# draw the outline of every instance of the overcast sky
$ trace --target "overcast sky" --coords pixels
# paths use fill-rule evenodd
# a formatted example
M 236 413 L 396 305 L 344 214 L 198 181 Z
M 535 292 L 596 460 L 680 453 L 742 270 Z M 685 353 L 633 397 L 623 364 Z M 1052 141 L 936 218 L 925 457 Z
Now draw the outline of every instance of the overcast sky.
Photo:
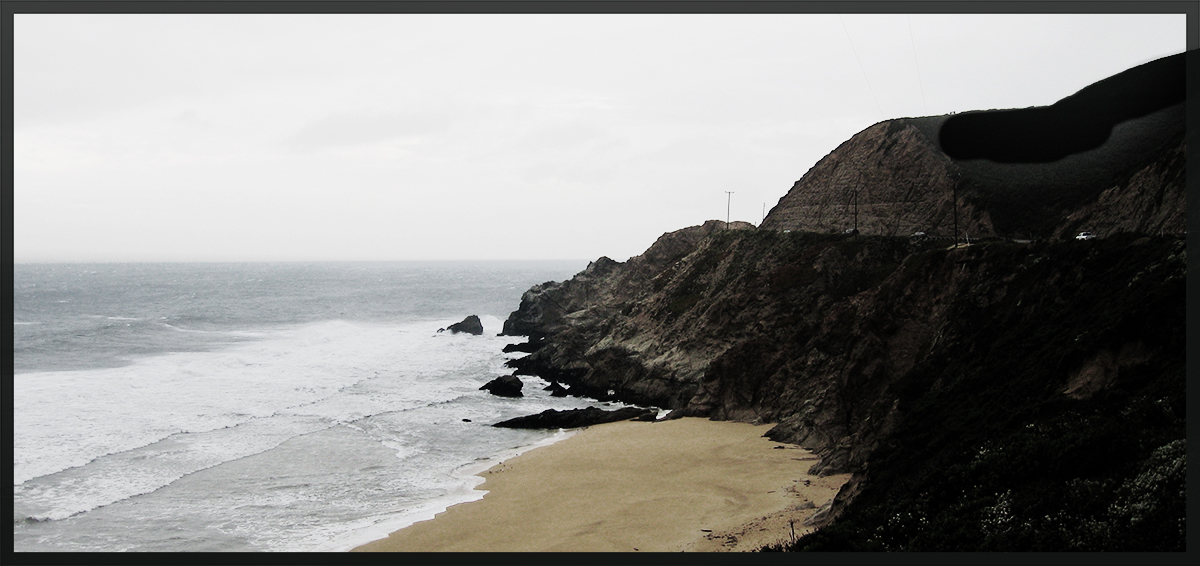
M 625 258 L 642 253 L 661 233 L 725 217 L 729 190 L 732 218 L 756 223 L 812 165 L 852 135 L 883 119 L 971 110 L 1046 105 L 1126 68 L 1186 50 L 1184 15 L 70 15 L 16 14 L 14 28 L 14 261 L 228 261 Z

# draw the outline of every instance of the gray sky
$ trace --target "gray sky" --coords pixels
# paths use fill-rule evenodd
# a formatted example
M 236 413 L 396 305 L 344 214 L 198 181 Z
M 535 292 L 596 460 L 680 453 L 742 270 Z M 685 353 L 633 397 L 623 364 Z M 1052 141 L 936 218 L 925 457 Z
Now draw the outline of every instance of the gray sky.
M 226 261 L 627 258 L 643 252 L 661 233 L 725 217 L 728 191 L 732 191 L 732 219 L 756 223 L 812 165 L 854 134 L 883 119 L 971 110 L 1046 105 L 1126 68 L 1186 50 L 1184 15 L 67 15 L 16 14 L 14 28 L 14 261 Z

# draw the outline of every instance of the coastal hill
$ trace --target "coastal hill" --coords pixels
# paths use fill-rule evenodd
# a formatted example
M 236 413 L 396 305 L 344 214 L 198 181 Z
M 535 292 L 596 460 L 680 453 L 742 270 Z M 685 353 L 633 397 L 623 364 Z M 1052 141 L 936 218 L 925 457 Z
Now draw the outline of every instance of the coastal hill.
M 1176 103 L 1115 124 L 1103 145 L 1045 163 L 1007 163 L 985 159 L 953 159 L 940 149 L 938 130 L 952 116 L 888 120 L 857 134 L 812 168 L 766 217 L 762 226 L 715 221 L 665 234 L 644 253 L 621 263 L 601 257 L 570 280 L 540 284 L 527 291 L 504 325 L 504 334 L 528 336 L 527 356 L 509 362 L 518 375 L 535 375 L 568 386 L 571 394 L 672 409 L 672 415 L 775 424 L 767 436 L 812 450 L 822 458 L 812 473 L 853 473 L 816 531 L 785 550 L 1183 550 L 1185 522 L 1185 279 L 1182 107 Z M 952 235 L 952 193 L 958 193 L 960 231 L 994 238 L 961 248 L 936 237 Z M 843 234 L 850 190 L 857 190 L 860 235 Z M 1080 242 L 1069 236 L 1085 228 L 1101 238 Z M 910 239 L 917 229 L 935 238 Z
M 952 115 L 890 120 L 873 125 L 839 146 L 802 177 L 768 214 L 761 225 L 766 229 L 834 233 L 853 228 L 857 209 L 857 227 L 864 234 L 896 236 L 922 231 L 931 236 L 953 237 L 956 201 L 959 234 L 979 238 L 1001 236 L 1027 239 L 1072 236 L 1082 230 L 1108 234 L 1121 230 L 1177 233 L 1183 231 L 1185 203 L 1184 178 L 1184 54 L 1153 61 L 1098 82 L 1050 106 L 1013 110 L 975 111 Z

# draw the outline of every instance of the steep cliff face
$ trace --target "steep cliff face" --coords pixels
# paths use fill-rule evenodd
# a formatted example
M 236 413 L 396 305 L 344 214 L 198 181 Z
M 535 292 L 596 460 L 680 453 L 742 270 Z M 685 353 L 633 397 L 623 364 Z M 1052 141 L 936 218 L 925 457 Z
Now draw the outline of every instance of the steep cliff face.
M 864 234 L 881 235 L 907 235 L 920 230 L 935 236 L 953 237 L 953 199 L 955 195 L 957 169 L 949 158 L 938 149 L 935 132 L 946 117 L 930 117 L 886 121 L 873 125 L 844 143 L 819 162 L 796 183 L 771 211 L 761 225 L 765 229 L 837 233 L 856 227 Z M 968 204 L 962 204 L 959 210 L 959 230 L 981 237 L 995 235 L 989 219 L 978 213 Z
M 1079 262 L 1060 260 L 1089 245 L 1094 257 L 1107 250 L 1092 268 L 1102 270 L 1124 253 L 1134 253 L 1144 262 L 1172 260 L 1182 270 L 1182 251 L 1158 250 L 1146 257 L 1146 245 L 1124 251 L 1114 240 L 1035 245 L 1003 244 L 952 250 L 898 238 L 750 231 L 709 233 L 685 255 L 640 284 L 611 285 L 633 280 L 627 272 L 646 263 L 608 264 L 608 284 L 595 279 L 593 266 L 570 281 L 528 297 L 509 320 L 545 339 L 535 353 L 514 363 L 521 371 L 564 382 L 596 396 L 681 410 L 681 414 L 732 420 L 779 423 L 770 436 L 815 450 L 824 457 L 816 470 L 832 473 L 860 469 L 880 439 L 888 434 L 899 409 L 887 389 L 948 348 L 957 348 L 956 333 L 980 325 L 1013 325 L 1009 302 L 1022 314 L 1021 325 L 1056 328 L 1062 317 L 1028 307 L 1048 300 L 1073 301 L 1079 285 L 1099 285 Z M 547 305 L 576 305 L 575 310 L 550 317 L 543 326 L 536 317 Z M 1074 321 L 1057 331 L 1062 335 L 1087 331 Z M 992 307 L 985 316 L 965 307 L 964 302 Z M 1128 290 L 1115 282 L 1110 290 L 1116 298 Z M 987 343 L 972 343 L 967 351 L 991 349 Z M 604 297 L 585 306 L 586 297 Z
M 537 341 L 549 333 L 557 333 L 579 323 L 582 313 L 593 307 L 601 311 L 621 298 L 642 291 L 656 275 L 691 252 L 704 237 L 721 230 L 745 230 L 755 228 L 750 223 L 737 221 L 728 223 L 711 219 L 702 225 L 665 233 L 641 255 L 633 257 L 621 264 L 606 257 L 599 258 L 570 280 L 562 282 L 547 282 L 534 286 L 523 294 L 519 308 L 504 323 L 502 334 L 512 336 L 528 336 Z
M 726 223 L 712 220 L 700 225 L 664 234 L 644 253 L 621 263 L 602 257 L 572 279 L 561 283 L 548 282 L 533 288 L 524 294 L 519 308 L 505 322 L 503 334 L 529 336 L 537 349 L 532 355 L 515 361 L 518 375 L 532 374 L 571 385 L 572 391 L 603 399 L 612 397 L 607 391 L 620 390 L 618 398 L 638 404 L 671 407 L 679 406 L 691 396 L 697 380 L 697 372 L 711 354 L 700 345 L 680 342 L 673 326 L 633 316 L 635 298 L 655 294 L 664 272 L 673 269 L 709 237 L 752 231 L 753 226 L 743 222 Z M 615 332 L 632 340 L 613 339 Z M 679 309 L 679 303 L 667 308 Z
M 1090 485 L 1114 502 L 1122 485 L 1134 481 L 1159 449 L 1185 437 L 1183 315 L 1186 251 L 1177 237 L 1122 235 L 1090 242 L 1004 243 L 950 249 L 904 238 L 712 230 L 684 255 L 638 285 L 607 286 L 588 271 L 525 302 L 512 316 L 545 337 L 536 353 L 515 362 L 520 371 L 555 379 L 596 397 L 677 409 L 677 414 L 779 424 L 767 434 L 775 440 L 800 444 L 823 457 L 815 473 L 855 472 L 830 517 L 855 517 L 851 504 L 895 509 L 897 500 L 937 500 L 944 508 L 922 507 L 926 520 L 943 511 L 977 523 L 1004 493 L 1030 488 L 1039 498 L 1008 495 L 1018 515 L 1065 513 L 1081 500 L 1059 498 L 1060 506 L 1047 513 L 1048 492 L 1069 493 L 1072 485 Z M 538 325 L 536 303 L 582 304 L 588 288 L 608 289 L 602 299 Z M 1062 514 L 1052 525 L 1044 521 L 1034 530 L 1058 529 L 1058 543 L 1093 548 L 1104 537 L 1085 538 Z M 939 488 L 941 469 L 958 469 L 956 483 L 983 505 L 956 507 L 956 496 Z M 1171 490 L 1183 486 L 1178 473 L 1143 494 L 1171 515 Z M 633 281 L 632 269 L 648 263 L 607 264 L 606 281 Z M 1128 520 L 1103 511 L 1081 518 L 1096 522 Z M 890 538 L 878 548 L 910 548 Z M 915 518 L 903 528 L 925 528 Z

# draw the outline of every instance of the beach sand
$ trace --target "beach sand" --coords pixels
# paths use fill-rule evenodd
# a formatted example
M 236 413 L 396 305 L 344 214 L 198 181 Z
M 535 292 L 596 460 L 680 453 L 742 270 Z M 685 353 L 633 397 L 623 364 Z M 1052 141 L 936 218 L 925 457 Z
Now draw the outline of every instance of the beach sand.
M 816 477 L 806 473 L 818 459 L 807 450 L 761 438 L 771 426 L 686 418 L 655 423 L 626 421 L 585 428 L 570 438 L 514 457 L 480 474 L 487 481 L 478 488 L 487 492 L 481 500 L 452 506 L 431 520 L 419 522 L 353 551 L 616 551 L 620 552 L 749 551 L 791 538 L 813 530 L 802 523 L 831 500 L 850 474 Z

